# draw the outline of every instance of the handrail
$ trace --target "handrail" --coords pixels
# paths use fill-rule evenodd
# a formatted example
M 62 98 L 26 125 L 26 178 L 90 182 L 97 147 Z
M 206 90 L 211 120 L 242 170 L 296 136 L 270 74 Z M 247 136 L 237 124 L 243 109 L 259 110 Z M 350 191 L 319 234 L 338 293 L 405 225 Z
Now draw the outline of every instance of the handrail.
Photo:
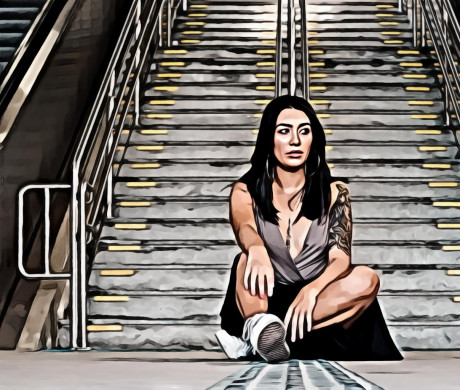
M 110 219 L 112 203 L 111 183 L 113 172 L 113 164 L 117 146 L 130 109 L 130 102 L 134 99 L 131 128 L 138 125 L 139 112 L 140 84 L 145 68 L 146 60 L 156 34 L 155 44 L 159 46 L 163 44 L 162 40 L 161 19 L 166 1 L 171 12 L 167 13 L 167 43 L 171 42 L 171 29 L 168 25 L 173 23 L 180 4 L 183 0 L 136 0 L 131 4 L 116 46 L 108 65 L 94 103 L 84 123 L 83 130 L 76 149 L 72 164 L 72 173 L 70 209 L 70 235 L 69 240 L 71 264 L 70 278 L 71 294 L 70 308 L 71 312 L 71 346 L 75 349 L 87 350 L 86 309 L 86 292 L 87 244 L 96 242 L 100 227 L 97 222 L 105 216 Z M 103 200 L 106 195 L 107 206 L 105 209 Z M 182 3 L 182 10 L 187 7 Z
M 460 79 L 455 61 L 459 61 L 460 33 L 460 26 L 453 9 L 451 0 L 412 0 L 410 5 L 407 0 L 405 2 L 408 14 L 412 11 L 410 17 L 413 30 L 413 43 L 415 47 L 419 47 L 419 34 L 420 36 L 420 47 L 427 47 L 427 41 L 426 37 L 427 29 L 430 34 L 431 40 L 436 53 L 443 77 L 444 111 L 444 117 L 446 125 L 450 126 L 454 137 L 454 141 L 458 150 L 455 157 L 460 159 L 460 144 L 457 136 L 456 129 L 460 115 L 460 106 L 458 102 L 460 97 Z M 456 119 L 456 127 L 451 120 L 452 109 Z M 418 21 L 419 15 L 421 18 L 420 29 Z M 402 9 L 402 1 L 400 0 L 400 9 Z M 418 11 L 420 7 L 420 15 Z

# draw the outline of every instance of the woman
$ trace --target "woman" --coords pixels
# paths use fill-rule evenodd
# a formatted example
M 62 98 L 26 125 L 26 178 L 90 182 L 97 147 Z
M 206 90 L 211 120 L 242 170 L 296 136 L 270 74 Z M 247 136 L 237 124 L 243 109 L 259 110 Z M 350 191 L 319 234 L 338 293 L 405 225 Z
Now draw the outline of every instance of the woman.
M 402 356 L 391 339 L 376 297 L 379 287 L 379 278 L 370 267 L 351 265 L 352 220 L 350 196 L 345 181 L 331 178 L 325 157 L 326 140 L 323 129 L 311 105 L 304 99 L 293 96 L 280 96 L 269 103 L 264 111 L 249 171 L 234 184 L 230 197 L 230 220 L 238 243 L 242 250 L 236 257 L 233 264 L 227 293 L 221 312 L 221 330 L 215 333 L 220 345 L 230 358 L 275 361 L 290 358 L 302 359 L 361 360 L 401 360 Z

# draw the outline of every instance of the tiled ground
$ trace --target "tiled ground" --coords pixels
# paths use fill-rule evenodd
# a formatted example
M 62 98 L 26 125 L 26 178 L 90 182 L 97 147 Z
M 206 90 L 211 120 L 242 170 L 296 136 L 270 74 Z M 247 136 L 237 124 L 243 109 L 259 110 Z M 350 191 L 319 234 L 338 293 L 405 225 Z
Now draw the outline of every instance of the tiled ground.
M 224 380 L 228 381 L 238 373 L 248 372 L 249 368 L 265 369 L 265 378 L 257 382 L 249 375 L 237 385 L 226 387 L 233 389 L 269 389 L 267 381 L 271 373 L 282 372 L 284 376 L 276 382 L 277 375 L 273 375 L 273 389 L 300 389 L 306 387 L 301 383 L 309 383 L 309 389 L 316 388 L 328 389 L 333 388 L 351 389 L 368 388 L 433 390 L 458 389 L 460 377 L 459 368 L 460 351 L 442 352 L 404 352 L 405 360 L 400 362 L 339 362 L 330 364 L 326 361 L 313 362 L 309 361 L 300 362 L 295 360 L 279 365 L 269 365 L 257 363 L 232 362 L 225 359 L 223 354 L 195 353 L 111 352 L 46 352 L 24 353 L 0 351 L 0 389 L 124 389 L 153 389 L 157 390 L 184 389 L 221 389 Z M 321 367 L 327 367 L 326 379 L 339 378 L 339 384 L 334 387 L 329 383 L 321 382 Z M 339 372 L 341 366 L 356 373 L 342 376 Z M 355 385 L 350 379 L 350 375 L 354 377 Z M 287 379 L 289 386 L 281 381 Z

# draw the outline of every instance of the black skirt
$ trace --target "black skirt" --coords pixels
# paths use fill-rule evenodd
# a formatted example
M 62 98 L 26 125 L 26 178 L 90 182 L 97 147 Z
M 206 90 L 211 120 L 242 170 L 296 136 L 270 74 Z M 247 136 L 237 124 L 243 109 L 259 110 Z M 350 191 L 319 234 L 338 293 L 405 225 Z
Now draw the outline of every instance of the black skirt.
M 354 322 L 348 329 L 344 329 L 341 324 L 334 324 L 308 332 L 304 331 L 304 339 L 298 339 L 293 343 L 290 338 L 290 328 L 286 338 L 291 352 L 290 358 L 303 360 L 316 359 L 339 360 L 402 360 L 403 358 L 393 341 L 387 327 L 378 302 L 377 297 L 370 305 Z M 234 336 L 241 337 L 244 324 L 244 320 L 238 309 L 235 298 L 236 270 L 241 253 L 235 257 L 233 264 L 226 296 L 220 313 L 221 319 L 221 328 Z M 288 285 L 280 284 L 275 282 L 273 295 L 268 298 L 268 312 L 277 316 L 283 321 L 289 307 L 301 289 L 305 284 L 299 283 Z M 240 360 L 261 360 L 261 356 L 257 354 Z

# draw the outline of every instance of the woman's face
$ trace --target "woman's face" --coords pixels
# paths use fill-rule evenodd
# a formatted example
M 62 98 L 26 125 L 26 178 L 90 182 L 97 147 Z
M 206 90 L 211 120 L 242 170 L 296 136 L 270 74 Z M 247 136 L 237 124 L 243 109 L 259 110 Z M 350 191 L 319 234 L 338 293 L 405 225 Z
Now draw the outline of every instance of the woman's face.
M 302 166 L 307 160 L 312 142 L 312 131 L 310 121 L 307 115 L 302 111 L 296 109 L 288 108 L 281 111 L 277 119 L 274 138 L 274 152 L 275 156 L 281 165 L 291 168 Z

